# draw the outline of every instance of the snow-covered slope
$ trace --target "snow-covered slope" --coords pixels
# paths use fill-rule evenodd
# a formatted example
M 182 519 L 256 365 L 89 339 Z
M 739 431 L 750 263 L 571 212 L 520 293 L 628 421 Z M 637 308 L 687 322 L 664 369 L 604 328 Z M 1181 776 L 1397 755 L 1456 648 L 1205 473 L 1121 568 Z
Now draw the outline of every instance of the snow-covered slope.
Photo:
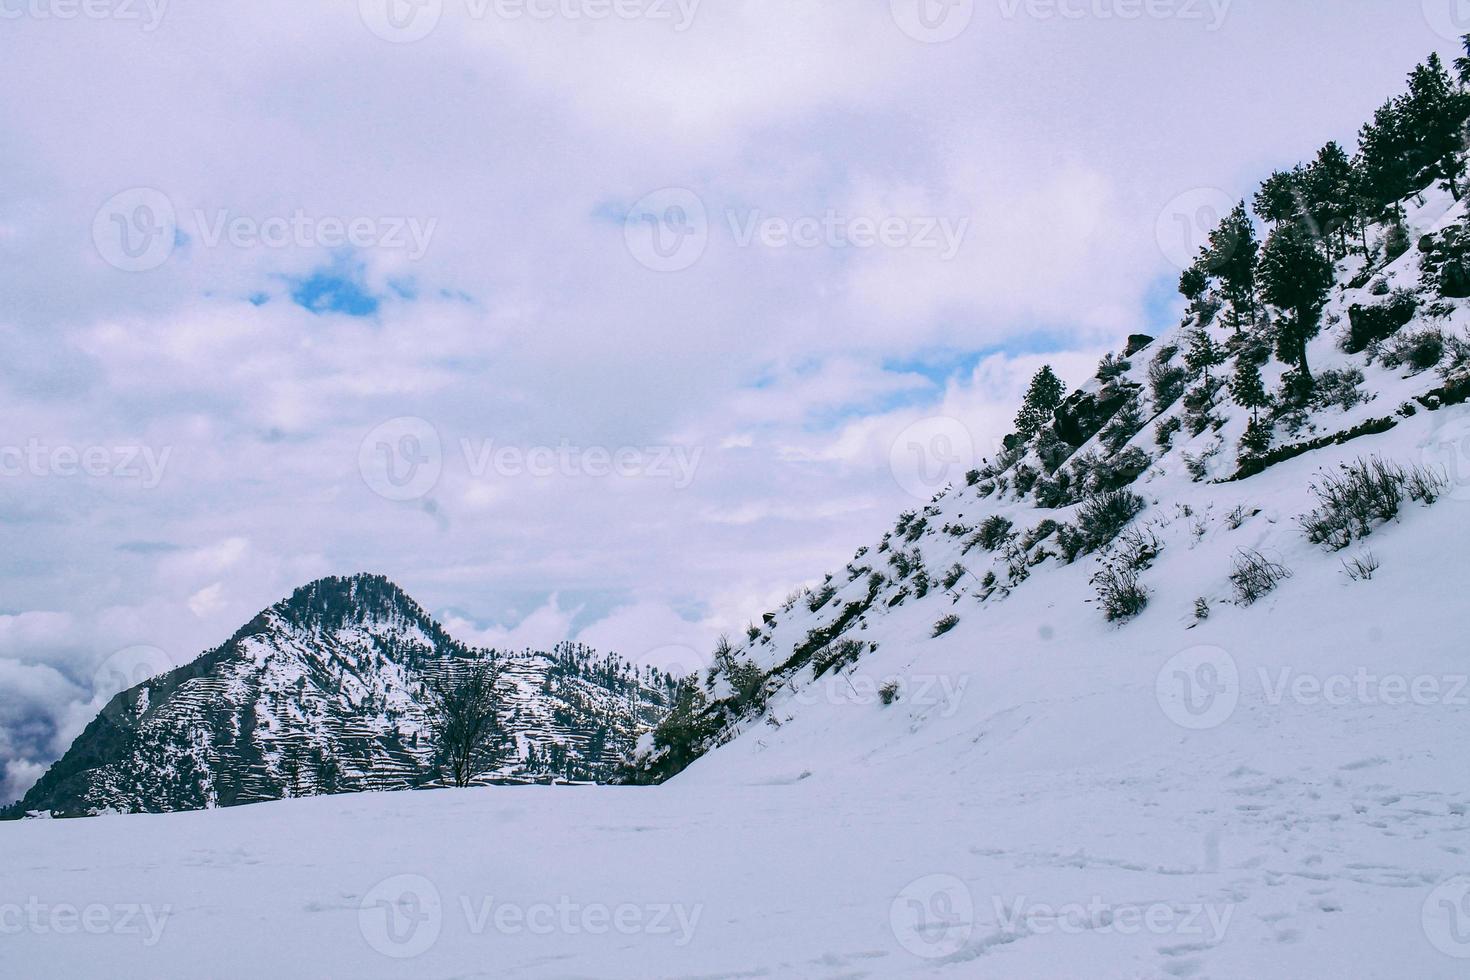
M 7 966 L 21 975 L 208 976 L 411 977 L 523 976 L 1153 978 L 1470 977 L 1470 654 L 1464 628 L 1470 573 L 1470 372 L 1461 335 L 1470 319 L 1468 302 L 1423 274 L 1418 247 L 1387 261 L 1343 260 L 1310 355 L 1317 394 L 1264 407 L 1272 445 L 1241 451 L 1251 413 L 1185 358 L 1199 328 L 1211 330 L 1229 360 L 1259 367 L 1266 389 L 1281 392 L 1286 368 L 1271 358 L 1271 320 L 1228 325 L 1209 296 L 1175 333 L 1137 346 L 1060 406 L 1047 426 L 859 551 L 850 565 L 763 619 L 681 692 L 671 714 L 640 740 L 637 787 L 519 787 L 285 801 L 225 812 L 7 825 L 0 839 L 13 904 L 0 903 Z M 1409 242 L 1462 226 L 1466 207 L 1430 191 L 1407 212 Z M 56 909 L 75 924 L 91 909 L 95 930 L 56 929 Z M 1343 480 L 1358 513 L 1327 500 Z M 220 961 L 218 949 L 250 949 L 250 962 Z
M 1045 511 L 1013 489 L 1020 459 L 938 499 L 832 579 L 832 594 L 799 597 L 700 681 L 705 707 L 685 706 L 643 745 L 646 777 L 679 746 L 693 764 L 653 787 L 509 787 L 284 801 L 234 810 L 140 818 L 11 823 L 0 839 L 12 904 L 0 903 L 7 967 L 18 975 L 87 975 L 103 962 L 110 976 L 492 977 L 665 976 L 1104 978 L 1405 977 L 1446 980 L 1470 975 L 1470 659 L 1463 636 L 1470 565 L 1470 407 L 1454 402 L 1455 376 L 1388 368 L 1336 349 L 1352 302 L 1383 301 L 1372 284 L 1336 296 L 1328 313 L 1343 315 L 1311 348 L 1318 371 L 1362 369 L 1364 403 L 1310 410 L 1294 436 L 1281 425 L 1271 466 L 1238 480 L 1234 452 L 1206 453 L 1244 428 L 1243 413 L 1220 398 L 1219 422 L 1161 452 L 1153 434 L 1171 407 L 1128 442 L 1152 457 L 1127 491 L 1139 495 L 1145 609 L 1121 624 L 1098 609 L 1094 578 L 1130 535 L 1066 563 L 1056 529 L 1018 552 L 1027 532 L 1049 518 L 1085 532 L 1080 503 Z M 1368 521 L 1369 536 L 1337 552 L 1310 540 L 1298 518 L 1321 505 L 1312 485 L 1363 457 L 1439 475 L 1434 502 L 1405 499 L 1395 519 Z M 1245 554 L 1290 572 L 1249 605 L 1230 577 Z M 1174 338 L 1163 337 L 1133 358 L 1132 378 Z M 1369 579 L 1344 566 L 1371 550 L 1379 566 Z M 967 546 L 998 515 L 1014 526 L 983 541 Z M 219 949 L 250 949 L 249 962 L 218 959 Z M 1387 271 L 1391 280 L 1409 276 L 1413 254 Z M 63 926 L 90 909 L 95 930 Z M 1458 303 L 1441 319 L 1464 323 Z
M 314 582 L 259 615 L 226 644 L 188 665 L 120 692 L 14 810 L 18 813 L 164 812 L 330 793 L 393 790 L 434 784 L 437 773 L 434 743 L 424 709 L 423 683 L 476 658 L 493 657 L 501 664 L 500 697 L 505 744 L 498 765 L 481 776 L 484 781 L 610 780 L 622 769 L 637 733 L 667 711 L 671 679 L 574 645 L 515 654 L 471 650 L 451 638 L 420 606 L 381 576 L 356 576 Z

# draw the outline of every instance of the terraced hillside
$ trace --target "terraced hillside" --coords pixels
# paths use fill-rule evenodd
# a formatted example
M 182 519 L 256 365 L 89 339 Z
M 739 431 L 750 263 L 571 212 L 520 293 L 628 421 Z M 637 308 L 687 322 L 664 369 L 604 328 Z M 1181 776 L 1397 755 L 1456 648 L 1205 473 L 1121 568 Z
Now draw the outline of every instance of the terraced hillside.
M 508 653 L 473 649 L 453 639 L 416 603 L 384 577 L 328 578 L 299 589 L 288 599 L 264 611 L 225 644 L 178 669 L 119 693 L 9 815 L 40 812 L 75 816 L 105 811 L 158 812 L 243 804 L 266 800 L 347 792 L 399 790 L 434 785 L 439 779 L 438 759 L 423 706 L 424 682 L 476 660 L 499 661 L 503 743 L 495 766 L 478 777 L 480 782 L 608 781 L 621 769 L 639 733 L 658 721 L 668 708 L 672 682 L 667 676 L 567 643 L 547 652 Z

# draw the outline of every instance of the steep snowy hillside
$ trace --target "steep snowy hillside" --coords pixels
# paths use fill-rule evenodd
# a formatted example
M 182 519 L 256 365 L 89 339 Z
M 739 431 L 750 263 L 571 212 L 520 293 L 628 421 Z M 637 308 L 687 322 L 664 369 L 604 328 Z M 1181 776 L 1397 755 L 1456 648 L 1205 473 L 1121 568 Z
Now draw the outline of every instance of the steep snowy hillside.
M 1406 214 L 1407 235 L 1422 244 L 1368 274 L 1360 255 L 1342 260 L 1322 316 L 1325 328 L 1308 346 L 1316 386 L 1308 397 L 1294 396 L 1294 371 L 1271 357 L 1277 327 L 1267 316 L 1232 329 L 1220 321 L 1221 300 L 1206 295 L 1176 332 L 1103 361 L 1097 378 L 1062 401 L 1032 437 L 1011 436 L 1004 454 L 912 513 L 819 586 L 794 595 L 737 644 L 723 644 L 704 682 L 686 686 L 672 716 L 640 746 L 640 776 L 650 782 L 668 778 L 714 747 L 734 741 L 772 751 L 813 720 L 804 702 L 840 695 L 848 673 L 901 669 L 939 676 L 932 653 L 956 645 L 983 650 L 1016 624 L 1044 649 L 1074 618 L 1131 641 L 1166 622 L 1180 645 L 1197 646 L 1225 621 L 1275 637 L 1278 617 L 1311 616 L 1314 603 L 1294 598 L 1309 576 L 1326 574 L 1382 616 L 1419 602 L 1416 593 L 1384 595 L 1386 579 L 1417 591 L 1430 576 L 1454 575 L 1454 561 L 1410 552 L 1395 567 L 1390 557 L 1399 524 L 1429 520 L 1441 535 L 1464 521 L 1457 502 L 1470 496 L 1470 426 L 1463 403 L 1470 395 L 1470 303 L 1442 288 L 1423 273 L 1424 252 L 1436 238 L 1463 233 L 1467 207 L 1429 190 Z M 1240 405 L 1231 365 L 1280 395 L 1253 409 Z M 944 691 L 905 680 L 899 671 L 893 701 L 944 699 Z M 987 658 L 965 670 L 990 676 Z M 1267 438 L 1251 445 L 1252 422 Z M 1384 562 L 1376 576 L 1358 563 Z
M 183 667 L 119 693 L 12 812 L 75 815 L 107 810 L 161 812 L 333 793 L 406 789 L 435 783 L 436 751 L 424 711 L 423 682 L 487 656 L 501 663 L 500 695 L 505 744 L 499 765 L 482 775 L 482 781 L 608 780 L 619 772 L 638 733 L 668 710 L 671 680 L 569 644 L 548 653 L 475 651 L 454 640 L 411 599 L 382 577 L 360 576 L 317 581 L 263 612 L 224 645 Z

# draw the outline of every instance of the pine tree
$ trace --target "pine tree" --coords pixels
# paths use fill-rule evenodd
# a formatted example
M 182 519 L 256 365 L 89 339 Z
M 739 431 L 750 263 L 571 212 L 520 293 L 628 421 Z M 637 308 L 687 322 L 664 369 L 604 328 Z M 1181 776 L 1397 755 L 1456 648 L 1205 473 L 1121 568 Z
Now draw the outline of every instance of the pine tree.
M 1278 322 L 1277 349 L 1281 359 L 1299 368 L 1305 388 L 1309 391 L 1314 384 L 1307 357 L 1307 344 L 1321 329 L 1320 319 L 1333 279 L 1333 267 L 1310 232 L 1300 224 L 1287 224 L 1273 232 L 1262 254 L 1260 268 L 1262 287 L 1267 302 L 1286 313 Z
M 1238 405 L 1251 411 L 1253 421 L 1259 418 L 1259 410 L 1270 403 L 1258 367 L 1252 358 L 1243 355 L 1237 358 L 1234 376 L 1230 386 L 1231 397 Z
M 1194 375 L 1202 378 L 1208 383 L 1211 377 L 1210 370 L 1224 362 L 1225 356 L 1219 345 L 1214 342 L 1207 329 L 1199 328 L 1190 333 L 1189 338 L 1190 345 L 1184 355 L 1186 364 Z
M 1354 198 L 1356 177 L 1353 163 L 1339 144 L 1334 141 L 1322 148 L 1313 164 L 1305 171 L 1304 188 L 1312 221 L 1316 224 L 1318 233 L 1328 239 L 1334 233 L 1338 235 L 1339 255 L 1347 254 L 1347 229 L 1356 211 Z
M 1020 411 L 1015 420 L 1017 430 L 1027 440 L 1036 435 L 1051 419 L 1056 408 L 1061 404 L 1065 391 L 1063 384 L 1053 372 L 1050 365 L 1041 368 L 1032 379 Z
M 1427 62 L 1416 67 L 1409 77 L 1409 94 L 1403 101 L 1404 126 L 1413 137 L 1410 144 L 1413 152 L 1411 169 L 1417 187 L 1427 180 L 1438 179 L 1457 201 L 1462 197 L 1461 187 L 1466 168 L 1463 132 L 1466 115 L 1466 95 L 1458 89 L 1437 53 L 1431 54 Z
M 1209 247 L 1210 267 L 1221 280 L 1225 299 L 1231 304 L 1234 325 L 1238 333 L 1247 310 L 1253 320 L 1256 307 L 1256 292 L 1255 273 L 1259 249 L 1254 226 L 1243 200 L 1211 234 Z
M 1283 222 L 1295 220 L 1300 212 L 1299 199 L 1302 168 L 1299 166 L 1292 171 L 1277 171 L 1264 181 L 1254 198 L 1253 203 L 1256 214 L 1264 221 L 1278 226 Z
M 1183 272 L 1180 279 L 1179 288 L 1180 293 L 1191 302 L 1191 307 L 1197 307 L 1201 298 L 1209 288 L 1210 278 L 1199 261 Z
M 1258 456 L 1266 452 L 1270 447 L 1273 435 L 1273 428 L 1271 424 L 1260 418 L 1253 418 L 1248 425 L 1239 443 L 1240 451 L 1238 455 L 1242 458 L 1253 456 Z
M 1415 188 L 1412 155 L 1413 136 L 1407 131 L 1402 100 L 1391 99 L 1377 110 L 1372 122 L 1364 126 L 1360 134 L 1360 165 L 1366 197 L 1373 202 L 1375 214 L 1389 212 L 1401 219 L 1403 215 L 1401 203 Z

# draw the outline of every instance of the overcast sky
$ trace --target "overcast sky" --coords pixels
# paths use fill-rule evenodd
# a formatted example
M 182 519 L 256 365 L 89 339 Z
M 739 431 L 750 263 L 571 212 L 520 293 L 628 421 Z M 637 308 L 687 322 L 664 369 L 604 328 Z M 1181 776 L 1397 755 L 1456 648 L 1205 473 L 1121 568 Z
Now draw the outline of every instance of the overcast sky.
M 1455 0 L 953 0 L 491 0 L 203 3 L 174 0 L 0 0 L 0 765 L 0 799 L 21 793 L 97 711 L 123 650 L 160 666 L 189 661 L 295 587 L 325 574 L 387 573 L 466 640 L 517 647 L 574 638 L 644 661 L 685 667 L 800 585 L 815 581 L 997 445 L 1031 372 L 1046 361 L 1075 384 L 1131 332 L 1154 332 L 1178 317 L 1173 286 L 1209 215 L 1332 137 L 1345 141 L 1429 50 L 1455 53 Z

